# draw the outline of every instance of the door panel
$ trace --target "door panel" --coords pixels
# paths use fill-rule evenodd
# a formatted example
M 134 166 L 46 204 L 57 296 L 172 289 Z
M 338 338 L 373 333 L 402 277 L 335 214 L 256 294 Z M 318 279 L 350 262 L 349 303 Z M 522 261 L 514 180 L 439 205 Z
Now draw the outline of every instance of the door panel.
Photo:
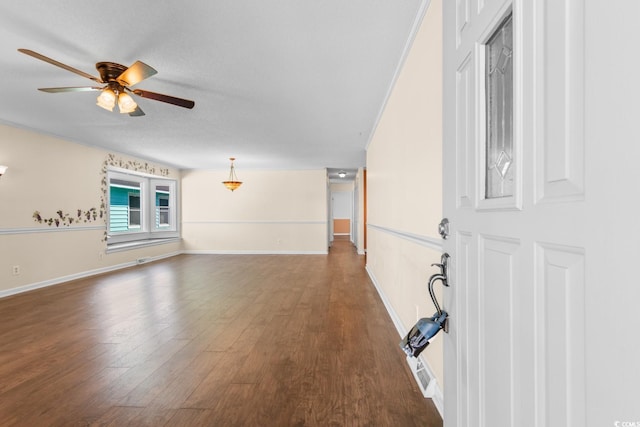
M 514 373 L 513 355 L 514 351 L 513 310 L 514 287 L 516 256 L 520 242 L 501 238 L 480 236 L 479 247 L 480 264 L 479 281 L 481 308 L 481 332 L 480 336 L 482 351 L 481 361 L 483 366 L 482 373 L 484 419 L 491 421 L 488 425 L 502 426 L 513 425 L 513 415 L 514 391 L 513 387 Z
M 456 24 L 456 43 L 455 47 L 459 48 L 462 41 L 467 27 L 469 23 L 470 7 L 470 0 L 455 0 Z
M 472 196 L 473 180 L 472 145 L 474 130 L 473 114 L 471 108 L 474 102 L 472 89 L 473 67 L 472 55 L 467 56 L 458 69 L 456 75 L 456 95 L 457 99 L 456 106 L 456 144 L 457 148 L 456 153 L 456 173 L 457 207 L 471 207 L 473 202 Z
M 541 18 L 536 29 L 536 44 L 542 48 L 537 54 L 538 60 L 535 86 L 541 88 L 539 96 L 538 126 L 540 138 L 536 139 L 538 155 L 536 174 L 538 178 L 538 201 L 543 202 L 582 199 L 584 191 L 584 21 L 583 0 L 548 0 L 539 3 L 536 12 Z
M 536 258 L 538 263 L 536 276 L 539 282 L 536 287 L 539 291 L 538 300 L 543 302 L 537 314 L 541 329 L 538 335 L 539 365 L 544 375 L 540 380 L 543 392 L 539 397 L 542 405 L 541 412 L 546 414 L 544 425 L 553 426 L 585 425 L 585 387 L 584 380 L 585 370 L 584 353 L 585 349 L 584 276 L 584 253 L 582 249 L 545 244 L 538 244 Z
M 460 380 L 460 387 L 455 398 L 459 408 L 465 408 L 459 414 L 460 425 L 468 425 L 469 419 L 480 419 L 479 407 L 475 401 L 469 400 L 469 395 L 479 395 L 480 381 L 479 313 L 478 304 L 479 300 L 477 292 L 478 288 L 475 281 L 471 282 L 469 276 L 457 275 L 456 288 L 450 291 L 456 295 L 455 302 L 449 308 L 450 341 L 446 340 L 445 345 L 452 344 L 457 346 L 453 352 L 459 355 L 455 367 L 457 376 Z M 456 237 L 456 246 L 457 262 L 460 267 L 460 271 L 468 272 L 473 262 L 470 258 L 474 252 L 472 248 L 473 241 L 471 233 L 466 233 L 458 230 Z

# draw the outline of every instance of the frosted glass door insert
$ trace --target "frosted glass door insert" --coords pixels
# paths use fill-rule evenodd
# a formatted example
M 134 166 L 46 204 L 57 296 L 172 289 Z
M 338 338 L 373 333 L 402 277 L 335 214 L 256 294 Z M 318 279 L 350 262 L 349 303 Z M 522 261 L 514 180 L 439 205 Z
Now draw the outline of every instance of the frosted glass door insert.
M 513 37 L 512 15 L 505 18 L 485 45 L 486 76 L 485 80 L 486 108 L 486 167 L 485 198 L 489 199 L 512 196 L 514 175 L 513 146 Z

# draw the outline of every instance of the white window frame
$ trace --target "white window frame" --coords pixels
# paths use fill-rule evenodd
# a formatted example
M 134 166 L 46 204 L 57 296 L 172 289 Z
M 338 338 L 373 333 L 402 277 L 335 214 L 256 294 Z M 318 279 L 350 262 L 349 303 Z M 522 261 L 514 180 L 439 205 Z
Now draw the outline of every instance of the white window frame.
M 157 237 L 179 237 L 178 232 L 178 215 L 177 180 L 154 178 L 149 180 L 149 223 L 151 227 L 151 233 Z M 169 220 L 168 227 L 156 224 L 156 186 L 169 186 L 169 206 L 168 204 Z
M 106 208 L 107 222 L 107 246 L 125 243 L 144 243 L 151 242 L 161 239 L 176 238 L 180 237 L 178 217 L 179 213 L 177 180 L 160 177 L 153 175 L 116 168 L 108 168 L 107 173 L 107 192 L 106 196 L 107 204 Z M 139 229 L 111 233 L 110 228 L 110 213 L 111 209 L 110 188 L 112 179 L 134 182 L 140 184 L 140 216 L 141 224 Z M 169 187 L 169 226 L 156 227 L 156 197 L 155 190 L 157 185 Z

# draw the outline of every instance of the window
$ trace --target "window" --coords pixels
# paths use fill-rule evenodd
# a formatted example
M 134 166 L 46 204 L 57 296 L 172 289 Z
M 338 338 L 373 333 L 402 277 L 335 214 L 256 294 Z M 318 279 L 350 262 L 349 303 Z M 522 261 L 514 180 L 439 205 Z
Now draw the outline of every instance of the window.
M 130 193 L 128 199 L 129 199 L 128 208 L 128 223 L 129 229 L 139 229 L 141 225 L 140 195 L 138 191 L 138 193 Z
M 156 188 L 155 198 L 156 202 L 156 227 L 157 229 L 170 227 L 171 208 L 169 203 L 170 197 L 170 191 L 169 186 L 158 185 Z
M 138 241 L 142 242 L 157 239 L 172 238 L 179 237 L 177 222 L 177 185 L 175 180 L 167 179 L 128 171 L 108 170 L 108 244 Z

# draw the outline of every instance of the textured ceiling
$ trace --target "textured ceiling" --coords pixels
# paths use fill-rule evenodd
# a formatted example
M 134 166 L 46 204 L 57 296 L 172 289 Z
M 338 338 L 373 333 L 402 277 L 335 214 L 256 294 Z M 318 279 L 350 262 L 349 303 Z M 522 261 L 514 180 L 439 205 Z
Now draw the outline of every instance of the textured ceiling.
M 81 0 L 24 0 L 1 3 L 0 15 L 0 122 L 186 169 L 227 169 L 229 157 L 235 156 L 237 169 L 275 169 L 356 168 L 365 166 L 365 149 L 426 2 L 422 0 L 306 0 L 160 1 L 156 0 L 96 2 Z M 18 48 L 30 49 L 97 77 L 95 62 L 110 61 L 128 66 L 139 60 L 155 68 L 159 73 L 133 87 L 196 101 L 193 110 L 143 98 L 135 98 L 146 115 L 140 118 L 103 110 L 95 105 L 97 92 L 47 93 L 36 90 L 40 87 L 93 86 L 94 81 L 18 52 Z

